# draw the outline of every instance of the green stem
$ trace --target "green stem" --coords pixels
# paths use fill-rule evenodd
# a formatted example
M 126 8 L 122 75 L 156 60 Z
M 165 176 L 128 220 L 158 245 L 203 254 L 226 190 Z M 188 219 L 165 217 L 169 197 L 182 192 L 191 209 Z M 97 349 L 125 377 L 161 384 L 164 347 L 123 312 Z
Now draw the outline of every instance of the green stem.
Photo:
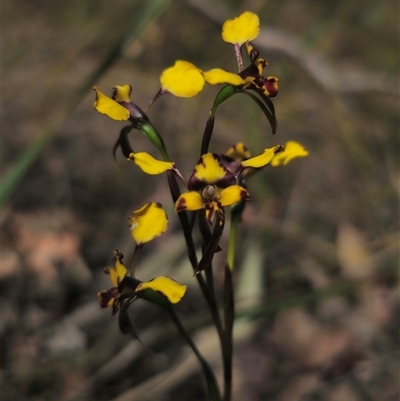
M 190 336 L 185 329 L 176 313 L 172 307 L 167 310 L 169 310 L 170 315 L 176 326 L 188 344 L 191 348 L 201 364 L 206 378 L 210 399 L 213 401 L 222 401 L 222 400 L 218 386 L 214 373 L 210 366 L 200 352 Z

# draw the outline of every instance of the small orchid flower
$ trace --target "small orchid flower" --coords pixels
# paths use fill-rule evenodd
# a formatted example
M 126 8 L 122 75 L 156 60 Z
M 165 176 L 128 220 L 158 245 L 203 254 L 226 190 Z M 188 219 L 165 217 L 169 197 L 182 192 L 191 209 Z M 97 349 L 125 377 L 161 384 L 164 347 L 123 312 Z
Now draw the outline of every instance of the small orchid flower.
M 188 187 L 189 191 L 181 195 L 175 203 L 175 209 L 177 213 L 186 210 L 194 211 L 195 210 L 205 209 L 206 217 L 210 224 L 212 223 L 215 213 L 218 213 L 221 220 L 224 218 L 223 207 L 228 206 L 243 200 L 250 200 L 250 196 L 247 190 L 240 186 L 236 185 L 236 178 L 222 163 L 218 155 L 210 153 L 207 153 L 201 157 L 188 181 Z
M 170 303 L 174 304 L 179 302 L 185 294 L 187 287 L 166 276 L 160 276 L 148 281 L 143 282 L 127 275 L 127 268 L 122 262 L 124 255 L 118 250 L 114 250 L 114 262 L 115 268 L 111 267 L 105 268 L 104 272 L 110 276 L 113 287 L 108 290 L 103 290 L 98 293 L 101 308 L 111 307 L 113 315 L 118 312 L 122 300 L 126 300 L 131 303 L 138 298 L 141 298 L 141 292 L 148 289 L 161 293 Z
M 278 92 L 278 78 L 272 76 L 264 77 L 263 73 L 264 69 L 268 64 L 266 60 L 260 57 L 259 56 L 259 51 L 255 48 L 251 42 L 246 42 L 246 48 L 250 58 L 251 64 L 239 74 L 245 81 L 246 83 L 243 88 L 246 89 L 253 89 L 261 95 L 268 97 L 275 97 Z

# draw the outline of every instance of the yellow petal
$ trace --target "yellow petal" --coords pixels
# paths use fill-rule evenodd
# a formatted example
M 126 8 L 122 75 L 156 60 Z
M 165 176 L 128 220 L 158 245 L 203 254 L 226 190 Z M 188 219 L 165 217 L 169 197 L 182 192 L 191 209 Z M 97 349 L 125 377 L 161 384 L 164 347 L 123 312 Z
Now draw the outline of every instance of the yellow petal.
M 115 258 L 115 270 L 117 273 L 117 280 L 118 284 L 123 280 L 126 275 L 126 274 L 128 271 L 125 266 L 122 262 L 122 260 L 124 256 L 120 251 L 116 250 L 115 252 L 114 250 Z
M 266 148 L 263 153 L 259 155 L 249 159 L 242 162 L 242 166 L 247 167 L 260 168 L 266 165 L 271 162 L 277 152 L 284 148 L 280 145 L 279 145 L 272 148 Z
M 238 161 L 242 161 L 251 157 L 251 153 L 250 152 L 247 148 L 242 142 L 239 142 L 233 146 L 226 151 L 226 156 L 230 157 L 235 160 Z
M 174 66 L 164 70 L 160 78 L 162 89 L 167 91 L 178 97 L 192 97 L 198 94 L 203 88 L 205 82 L 201 70 L 191 63 L 185 61 L 177 60 Z
M 309 153 L 301 144 L 294 141 L 288 141 L 284 147 L 284 151 L 279 153 L 274 156 L 270 164 L 275 167 L 285 165 L 289 163 L 292 160 L 299 157 L 306 157 Z
M 178 198 L 175 204 L 175 211 L 178 212 L 185 210 L 199 210 L 203 208 L 204 208 L 204 202 L 201 196 L 198 192 L 192 191 L 183 194 Z
M 236 203 L 242 200 L 250 200 L 250 196 L 247 190 L 244 188 L 240 186 L 236 185 L 233 185 L 221 191 L 220 196 L 219 203 L 220 201 L 221 206 L 228 206 Z
M 204 71 L 203 74 L 206 82 L 211 85 L 224 84 L 230 84 L 236 86 L 242 85 L 246 82 L 238 75 L 224 70 L 222 69 L 216 68 L 208 71 Z
M 140 209 L 132 213 L 129 218 L 129 223 L 132 235 L 135 241 L 138 245 L 143 244 L 159 236 L 165 232 L 168 226 L 168 217 L 161 204 L 156 202 L 151 202 L 146 204 Z
M 228 173 L 226 169 L 222 164 L 219 159 L 217 155 L 211 153 L 207 153 L 202 156 L 199 162 L 196 166 L 193 174 L 198 180 L 202 181 L 206 184 L 211 184 L 219 181 L 225 177 Z
M 94 103 L 94 108 L 99 112 L 106 115 L 112 119 L 119 121 L 125 121 L 129 119 L 130 113 L 128 110 L 110 98 L 99 91 L 97 87 L 93 88 L 96 93 L 96 99 Z
M 155 175 L 160 174 L 169 170 L 173 168 L 174 164 L 173 162 L 167 162 L 158 160 L 154 158 L 149 154 L 144 152 L 137 153 L 130 153 L 128 160 L 133 161 L 141 170 L 147 174 L 151 175 Z
M 247 41 L 253 40 L 258 36 L 260 28 L 259 18 L 256 14 L 249 12 L 244 12 L 238 17 L 232 20 L 227 20 L 224 24 L 222 28 L 222 39 L 226 42 L 234 44 L 241 45 Z
M 130 103 L 131 101 L 130 96 L 132 91 L 132 87 L 130 85 L 126 84 L 121 86 L 116 86 L 112 89 L 114 89 L 113 97 L 112 95 L 113 100 L 114 100 L 119 103 L 122 102 Z
M 155 291 L 161 292 L 170 302 L 174 304 L 179 302 L 182 298 L 186 292 L 187 286 L 180 284 L 174 280 L 168 277 L 164 276 L 159 276 L 147 282 L 143 282 L 139 284 L 136 288 L 136 292 L 139 292 L 145 289 L 151 289 Z
M 112 283 L 113 287 L 117 287 L 118 285 L 118 275 L 117 270 L 111 267 L 106 267 L 103 272 L 110 275 L 110 279 Z

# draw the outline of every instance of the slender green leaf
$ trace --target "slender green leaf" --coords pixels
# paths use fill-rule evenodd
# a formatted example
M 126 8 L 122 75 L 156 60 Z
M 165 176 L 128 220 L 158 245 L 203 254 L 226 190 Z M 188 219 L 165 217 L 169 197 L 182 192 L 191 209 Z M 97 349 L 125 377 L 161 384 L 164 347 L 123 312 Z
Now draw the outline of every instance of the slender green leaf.
M 3 208 L 9 197 L 16 188 L 30 167 L 37 158 L 41 151 L 56 131 L 56 127 L 49 127 L 29 146 L 25 149 L 18 159 L 11 165 L 7 171 L 1 178 L 0 208 Z

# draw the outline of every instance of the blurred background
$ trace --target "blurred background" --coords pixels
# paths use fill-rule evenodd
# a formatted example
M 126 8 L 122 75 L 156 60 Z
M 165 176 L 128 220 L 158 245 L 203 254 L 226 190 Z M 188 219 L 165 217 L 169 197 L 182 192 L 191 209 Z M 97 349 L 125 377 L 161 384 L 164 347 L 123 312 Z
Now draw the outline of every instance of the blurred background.
M 189 60 L 204 70 L 217 67 L 235 71 L 237 67 L 232 47 L 221 40 L 221 23 L 247 10 L 258 13 L 263 28 L 255 44 L 269 64 L 265 74 L 279 77 L 279 95 L 274 99 L 279 129 L 274 137 L 263 114 L 248 97 L 236 96 L 220 106 L 210 150 L 221 154 L 239 139 L 255 154 L 265 148 L 296 139 L 309 149 L 310 156 L 280 168 L 267 167 L 248 182 L 253 201 L 246 204 L 237 252 L 236 284 L 237 316 L 235 339 L 233 400 L 298 401 L 394 401 L 399 399 L 399 296 L 398 273 L 399 251 L 399 98 L 399 5 L 397 1 L 352 0 L 215 1 L 119 0 L 113 1 L 85 0 L 64 2 L 15 0 L 3 2 L 2 157 L 1 367 L 3 400 L 119 401 L 138 400 L 206 400 L 205 385 L 199 365 L 162 310 L 139 301 L 131 306 L 131 317 L 144 345 L 118 331 L 118 317 L 99 307 L 96 292 L 111 286 L 102 269 L 111 263 L 112 251 L 118 247 L 130 261 L 134 247 L 127 221 L 129 214 L 150 200 L 162 202 L 171 221 L 168 232 L 144 248 L 136 276 L 145 281 L 159 274 L 172 276 L 190 287 L 176 310 L 221 379 L 220 353 L 215 331 L 186 257 L 186 250 L 164 176 L 147 176 L 118 153 L 116 165 L 111 151 L 123 125 L 95 112 L 93 84 L 110 96 L 113 85 L 129 83 L 133 87 L 132 100 L 144 109 L 159 88 L 159 74 L 177 59 Z M 149 115 L 164 137 L 172 159 L 188 178 L 196 162 L 208 111 L 219 88 L 207 86 L 199 96 L 185 100 L 166 95 L 155 103 Z M 129 134 L 134 150 L 156 152 L 139 131 Z M 223 252 L 215 261 L 215 286 L 222 288 Z

